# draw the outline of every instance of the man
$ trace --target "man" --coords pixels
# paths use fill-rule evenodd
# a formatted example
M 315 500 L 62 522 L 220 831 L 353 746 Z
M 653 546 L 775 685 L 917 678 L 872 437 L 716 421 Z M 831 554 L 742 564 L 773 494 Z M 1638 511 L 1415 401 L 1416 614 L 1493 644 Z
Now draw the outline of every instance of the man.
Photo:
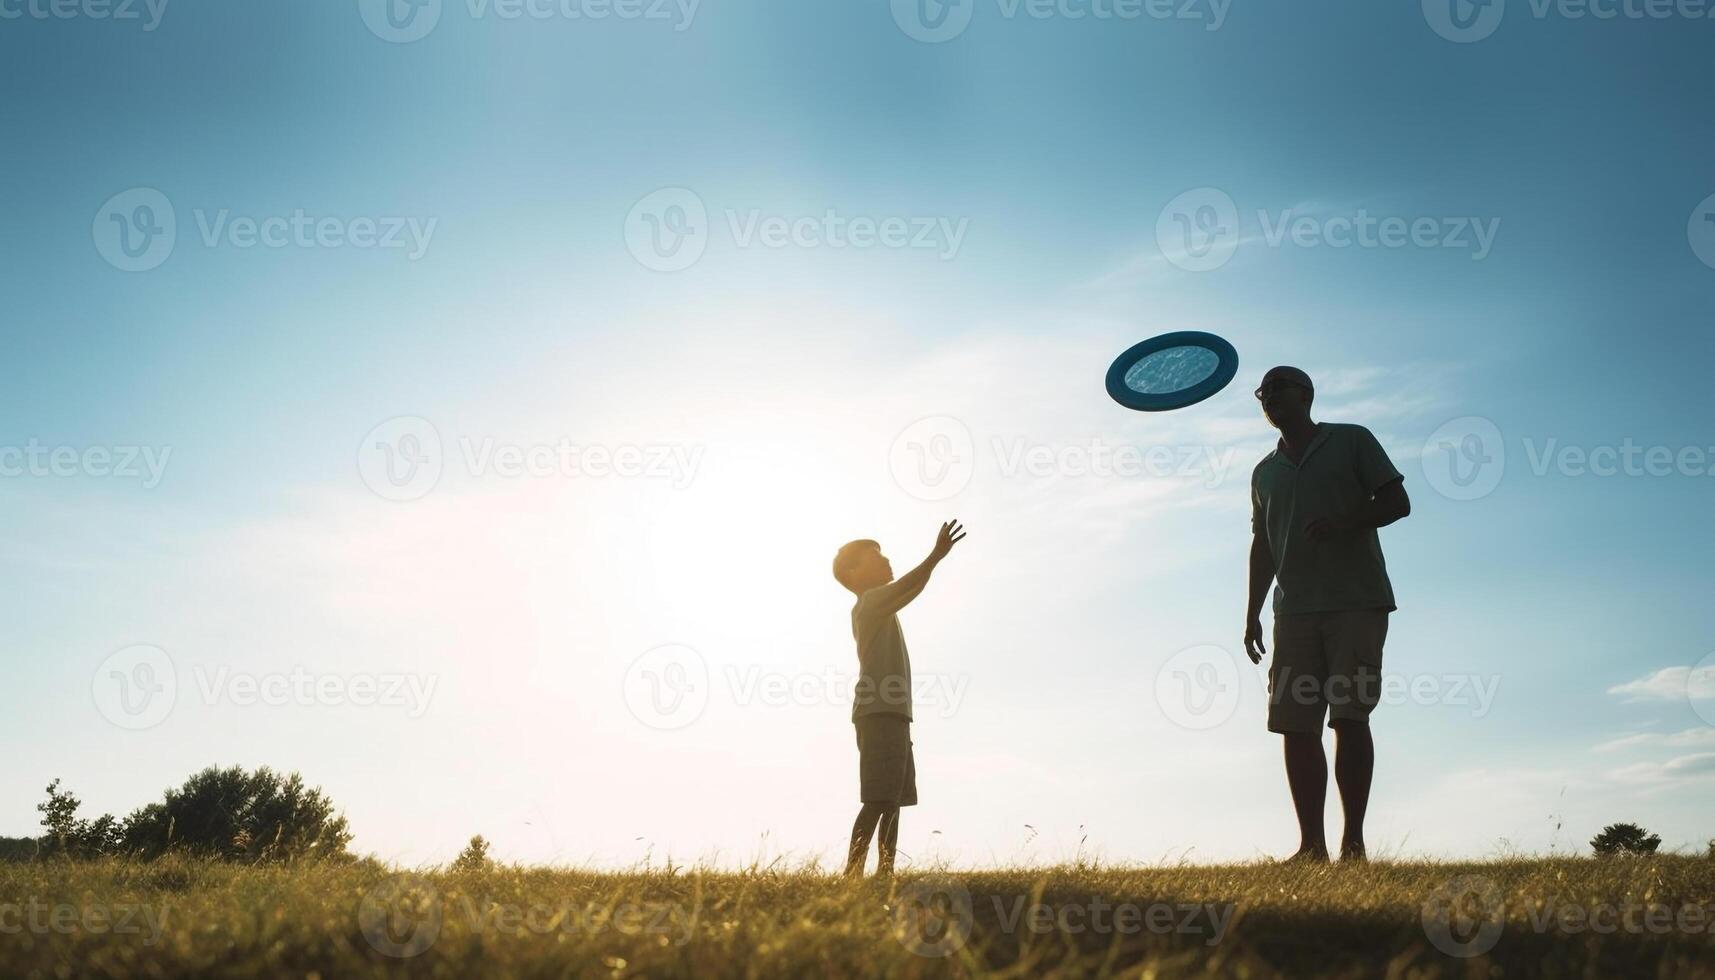
M 1259 463 L 1252 475 L 1252 538 L 1245 648 L 1254 664 L 1266 653 L 1259 614 L 1272 581 L 1274 589 L 1274 659 L 1269 675 L 1268 729 L 1284 736 L 1285 767 L 1302 838 L 1293 859 L 1328 861 L 1323 817 L 1328 772 L 1321 733 L 1324 714 L 1336 734 L 1335 776 L 1345 817 L 1340 859 L 1360 861 L 1366 857 L 1363 827 L 1374 767 L 1374 749 L 1368 718 L 1379 698 L 1381 657 L 1390 613 L 1396 606 L 1376 530 L 1409 515 L 1410 505 L 1401 476 L 1373 435 L 1360 425 L 1312 422 L 1313 382 L 1303 370 L 1282 366 L 1268 371 L 1255 394 L 1269 423 L 1281 433 L 1276 449 Z

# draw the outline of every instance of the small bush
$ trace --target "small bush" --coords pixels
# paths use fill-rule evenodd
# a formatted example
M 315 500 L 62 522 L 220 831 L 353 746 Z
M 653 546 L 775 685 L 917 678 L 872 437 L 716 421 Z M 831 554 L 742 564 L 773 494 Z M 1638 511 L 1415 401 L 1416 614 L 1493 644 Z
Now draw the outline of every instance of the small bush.
M 86 859 L 118 852 L 122 828 L 111 814 L 105 814 L 93 821 L 77 819 L 81 803 L 69 790 L 60 790 L 60 780 L 56 779 L 46 787 L 47 799 L 36 807 L 43 814 L 41 822 L 46 832 L 39 842 L 40 856 Z
M 306 787 L 299 774 L 281 775 L 263 767 L 252 773 L 237 767 L 222 769 L 212 767 L 191 777 L 180 788 L 167 790 L 162 801 L 135 810 L 123 822 L 108 814 L 91 821 L 78 819 L 79 800 L 56 780 L 47 787 L 48 800 L 38 805 L 45 833 L 39 842 L 41 855 L 86 859 L 124 853 L 151 860 L 173 851 L 248 863 L 345 856 L 350 835 L 345 818 L 336 814 L 332 803 L 319 789 Z
M 1662 842 L 1660 836 L 1649 832 L 1636 824 L 1619 823 L 1608 826 L 1589 843 L 1596 854 L 1605 856 L 1618 854 L 1639 855 L 1654 854 Z
M 456 871 L 480 871 L 489 869 L 493 863 L 488 856 L 489 843 L 482 835 L 475 835 L 470 840 L 466 847 L 454 861 L 452 867 Z
M 154 857 L 173 849 L 245 862 L 286 861 L 306 858 L 343 856 L 351 835 L 344 817 L 335 815 L 332 802 L 319 789 L 307 788 L 297 772 L 284 777 L 265 767 L 249 773 L 238 767 L 223 769 L 211 767 L 189 778 L 178 790 L 168 789 L 162 802 L 149 805 L 133 813 L 126 822 L 123 838 L 127 849 L 144 857 Z

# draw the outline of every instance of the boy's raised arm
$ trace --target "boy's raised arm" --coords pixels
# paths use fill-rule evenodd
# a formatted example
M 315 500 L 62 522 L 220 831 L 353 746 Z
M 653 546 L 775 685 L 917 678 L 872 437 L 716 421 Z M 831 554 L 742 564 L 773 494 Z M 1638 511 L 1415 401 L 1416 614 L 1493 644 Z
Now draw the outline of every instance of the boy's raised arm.
M 966 534 L 963 526 L 955 519 L 942 525 L 935 544 L 927 558 L 909 572 L 893 582 L 870 591 L 879 601 L 878 613 L 885 614 L 895 613 L 911 602 L 923 591 L 935 567 Z

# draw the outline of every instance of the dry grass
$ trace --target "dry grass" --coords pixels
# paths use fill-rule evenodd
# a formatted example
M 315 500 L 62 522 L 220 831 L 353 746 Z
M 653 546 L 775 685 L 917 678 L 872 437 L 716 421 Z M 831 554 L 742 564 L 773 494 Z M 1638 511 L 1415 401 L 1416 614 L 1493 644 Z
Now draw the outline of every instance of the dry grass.
M 624 977 L 813 976 L 1493 976 L 1715 977 L 1715 859 L 1658 856 L 1650 859 L 1552 859 L 1464 865 L 1401 863 L 1322 867 L 1273 864 L 1151 868 L 1086 867 L 907 875 L 894 884 L 853 883 L 816 871 L 641 870 L 625 874 L 521 868 L 406 874 L 372 863 L 257 869 L 182 860 L 0 866 L 0 976 Z M 1493 942 L 1487 954 L 1461 958 L 1443 950 L 1469 940 Z

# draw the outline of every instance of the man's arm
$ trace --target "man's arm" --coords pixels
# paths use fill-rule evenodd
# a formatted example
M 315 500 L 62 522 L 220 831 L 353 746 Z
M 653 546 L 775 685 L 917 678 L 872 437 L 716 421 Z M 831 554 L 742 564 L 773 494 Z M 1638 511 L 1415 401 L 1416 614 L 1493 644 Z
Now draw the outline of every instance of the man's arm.
M 1245 637 L 1245 650 L 1253 663 L 1259 663 L 1262 655 L 1267 653 L 1260 620 L 1260 614 L 1275 574 L 1272 553 L 1264 533 L 1256 532 L 1253 536 L 1249 559 L 1249 585 Z
M 884 615 L 895 613 L 913 601 L 925 588 L 934 569 L 950 552 L 953 546 L 965 537 L 964 527 L 955 519 L 942 525 L 935 544 L 927 558 L 912 570 L 893 582 L 875 589 L 869 592 L 878 598 L 877 612 Z
M 1403 478 L 1371 431 L 1354 426 L 1353 461 L 1354 475 L 1364 488 L 1374 488 L 1366 500 L 1348 514 L 1323 516 L 1307 523 L 1305 529 L 1311 539 L 1319 541 L 1339 533 L 1385 527 L 1408 515 L 1410 511 L 1410 502 L 1403 486 Z
M 1379 488 L 1372 497 L 1348 514 L 1332 518 L 1317 518 L 1306 524 L 1306 531 L 1313 540 L 1321 540 L 1341 532 L 1386 527 L 1410 514 L 1410 502 L 1400 477 Z
M 1404 488 L 1403 477 L 1378 489 L 1372 499 L 1359 509 L 1357 517 L 1361 527 L 1378 528 L 1387 526 L 1409 515 L 1411 507 L 1408 495 Z

